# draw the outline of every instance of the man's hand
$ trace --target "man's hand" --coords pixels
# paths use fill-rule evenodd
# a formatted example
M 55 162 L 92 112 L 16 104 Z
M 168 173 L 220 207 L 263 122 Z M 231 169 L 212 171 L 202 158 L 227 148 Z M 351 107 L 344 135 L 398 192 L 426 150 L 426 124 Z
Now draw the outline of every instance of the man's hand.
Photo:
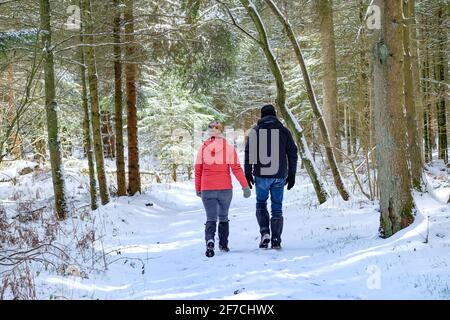
M 251 196 L 251 192 L 249 188 L 243 188 L 243 194 L 244 198 L 249 198 Z
M 287 183 L 287 190 L 288 190 L 292 189 L 295 184 L 295 175 L 288 175 L 287 180 L 286 178 L 285 186 Z
M 245 176 L 248 183 L 250 189 L 252 189 L 252 185 L 254 185 L 254 179 L 252 174 L 250 173 L 251 174 L 246 174 Z

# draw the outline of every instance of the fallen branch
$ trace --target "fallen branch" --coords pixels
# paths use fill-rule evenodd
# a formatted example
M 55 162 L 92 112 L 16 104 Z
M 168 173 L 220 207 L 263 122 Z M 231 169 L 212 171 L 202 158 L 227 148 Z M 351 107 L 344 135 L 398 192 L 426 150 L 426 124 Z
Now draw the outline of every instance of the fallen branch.
M 47 249 L 51 248 L 57 250 L 65 259 L 70 259 L 67 253 L 62 249 L 52 244 L 42 244 L 32 249 L 16 252 L 6 255 L 6 252 L 12 251 L 14 250 L 6 250 L 0 251 L 0 265 L 5 266 L 15 266 L 20 264 L 26 261 L 32 260 L 49 263 L 50 264 L 54 264 L 46 259 L 36 258 L 37 257 L 46 254 L 52 255 L 58 258 L 61 258 L 57 254 Z M 46 251 L 39 251 L 44 248 Z M 3 273 L 9 270 L 2 272 Z

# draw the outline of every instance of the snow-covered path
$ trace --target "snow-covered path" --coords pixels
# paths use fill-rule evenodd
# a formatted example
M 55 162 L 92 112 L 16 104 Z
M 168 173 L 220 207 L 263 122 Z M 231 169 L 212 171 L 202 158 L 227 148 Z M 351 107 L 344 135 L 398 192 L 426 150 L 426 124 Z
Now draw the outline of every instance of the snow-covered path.
M 285 194 L 285 226 L 283 234 L 283 250 L 279 251 L 258 249 L 259 235 L 254 210 L 254 193 L 250 199 L 244 199 L 240 190 L 236 187 L 230 213 L 230 253 L 217 252 L 215 258 L 205 258 L 204 253 L 203 231 L 205 218 L 200 199 L 196 197 L 191 183 L 180 183 L 168 185 L 155 185 L 145 194 L 132 198 L 120 198 L 101 208 L 97 212 L 104 237 L 96 241 L 96 249 L 112 253 L 108 255 L 111 263 L 106 272 L 90 273 L 88 279 L 41 274 L 36 280 L 41 298 L 47 298 L 51 295 L 85 299 L 339 299 L 450 299 L 450 207 L 427 195 L 416 195 L 420 210 L 413 225 L 388 239 L 379 239 L 378 234 L 379 215 L 374 204 L 354 199 L 349 203 L 333 200 L 322 206 L 317 206 L 312 194 L 312 186 L 304 178 L 295 188 Z M 430 218 L 429 242 L 424 244 L 427 233 L 428 214 Z

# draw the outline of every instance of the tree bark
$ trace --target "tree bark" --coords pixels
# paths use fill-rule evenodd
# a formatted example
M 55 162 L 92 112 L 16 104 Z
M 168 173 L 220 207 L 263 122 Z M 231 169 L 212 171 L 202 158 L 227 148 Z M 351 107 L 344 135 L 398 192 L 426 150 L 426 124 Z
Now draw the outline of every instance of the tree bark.
M 10 85 L 8 95 L 8 120 L 11 125 L 16 128 L 12 130 L 14 133 L 10 135 L 9 148 L 11 154 L 14 158 L 15 161 L 22 158 L 23 151 L 22 144 L 22 140 L 21 136 L 19 132 L 19 119 L 15 120 L 17 116 L 17 112 L 15 94 L 14 84 L 15 80 L 13 63 L 10 63 L 8 67 L 8 81 Z
M 82 18 L 84 26 L 84 31 L 88 46 L 86 47 L 85 54 L 88 73 L 92 120 L 93 136 L 97 172 L 97 176 L 99 185 L 100 197 L 102 205 L 109 203 L 109 195 L 106 178 L 104 163 L 103 144 L 101 130 L 100 112 L 98 92 L 98 80 L 95 56 L 94 41 L 92 35 L 94 31 L 92 17 L 91 4 L 90 0 L 82 0 Z
M 426 163 L 432 162 L 432 150 L 431 127 L 431 103 L 430 96 L 431 89 L 430 80 L 431 76 L 430 59 L 429 41 L 427 39 L 427 35 L 425 32 L 425 28 L 422 28 L 421 37 L 422 35 L 423 42 L 422 46 L 424 54 L 422 56 L 422 63 L 421 70 L 423 82 L 422 89 L 423 87 L 423 101 L 424 105 L 423 116 L 423 123 L 420 125 L 423 125 L 424 139 L 424 158 Z M 428 24 L 428 19 L 425 15 L 421 20 L 423 26 Z
M 375 133 L 377 149 L 377 163 L 379 178 L 381 215 L 380 220 L 380 232 L 383 237 L 388 237 L 411 224 L 414 219 L 412 214 L 413 200 L 410 189 L 410 178 L 405 155 L 406 138 L 405 136 L 406 128 L 403 110 L 403 97 L 399 93 L 403 92 L 403 75 L 402 14 L 402 1 L 378 0 L 374 2 L 381 8 L 381 29 L 378 34 L 378 39 L 374 49 L 374 81 L 375 101 L 374 120 L 376 124 Z
M 133 0 L 125 0 L 125 6 L 124 19 L 126 23 L 125 28 L 127 46 L 125 50 L 126 63 L 125 67 L 126 83 L 127 122 L 128 144 L 128 177 L 129 183 L 128 190 L 130 195 L 133 195 L 137 192 L 141 192 L 141 187 L 139 163 L 138 132 L 137 123 L 136 89 L 136 65 L 134 62 L 136 49 L 135 46 L 134 31 Z
M 406 111 L 406 121 L 408 137 L 408 154 L 410 166 L 412 187 L 418 191 L 422 190 L 421 184 L 422 180 L 422 168 L 421 153 L 419 145 L 418 134 L 417 128 L 419 127 L 416 115 L 416 103 L 415 96 L 416 86 L 414 82 L 413 69 L 412 67 L 414 63 L 411 51 L 410 31 L 413 17 L 409 16 L 410 12 L 408 6 L 414 0 L 403 0 L 404 11 L 404 15 L 406 19 L 403 30 L 404 60 L 403 72 L 404 78 L 404 99 Z
M 368 75 L 370 68 L 369 60 L 366 48 L 369 46 L 365 29 L 361 27 L 358 39 L 359 60 L 358 67 L 358 82 L 359 108 L 359 117 L 360 137 L 366 163 L 367 172 L 367 176 L 369 187 L 370 199 L 373 200 L 374 196 L 371 170 L 370 165 L 370 159 L 369 154 L 373 147 L 371 135 L 371 127 L 372 117 L 370 99 L 370 80 Z M 365 22 L 365 13 L 367 10 L 365 0 L 359 0 L 359 22 L 362 26 Z
M 177 166 L 178 168 L 177 164 L 173 163 L 175 164 L 172 164 L 171 168 L 171 172 L 172 180 L 173 182 L 177 182 Z
M 90 193 L 91 209 L 94 210 L 98 209 L 97 202 L 97 185 L 95 175 L 95 169 L 94 156 L 92 148 L 91 124 L 90 117 L 90 110 L 88 102 L 87 90 L 86 69 L 84 54 L 84 50 L 82 46 L 80 46 L 79 51 L 81 83 L 81 91 L 83 114 L 83 140 L 84 148 L 88 161 L 89 182 L 90 188 Z M 80 44 L 82 45 L 84 41 L 82 36 L 80 36 Z
M 445 22 L 446 20 L 441 6 L 439 7 L 437 16 L 439 25 L 439 31 L 437 51 L 437 56 L 436 75 L 438 99 L 436 114 L 437 112 L 438 135 L 438 157 L 443 160 L 446 165 L 448 162 L 448 153 L 447 132 L 446 109 L 446 104 L 448 99 L 446 75 L 448 74 L 448 61 L 447 38 L 447 33 L 445 27 Z
M 48 139 L 53 185 L 55 200 L 55 209 L 57 218 L 61 220 L 66 218 L 67 214 L 67 209 L 65 185 L 64 181 L 63 168 L 61 149 L 58 133 L 58 119 L 54 67 L 53 54 L 51 40 L 51 36 L 50 9 L 49 0 L 40 0 L 40 24 L 44 61 L 45 97 L 45 106 L 47 123 Z
M 352 106 L 348 109 L 350 110 L 352 115 L 350 125 L 351 123 L 351 139 L 350 144 L 351 142 L 352 150 L 353 154 L 356 154 L 358 149 L 358 139 L 357 139 L 359 135 L 358 134 L 358 127 L 357 110 Z
M 122 102 L 123 98 L 122 85 L 122 56 L 120 43 L 121 43 L 120 33 L 121 27 L 121 13 L 119 5 L 121 1 L 117 0 L 114 0 L 114 7 L 115 11 L 113 31 L 114 33 L 114 60 L 115 98 L 115 122 L 116 144 L 116 156 L 117 178 L 117 192 L 118 196 L 122 196 L 126 195 L 126 186 L 125 163 L 124 153 L 123 132 L 123 109 Z
M 408 0 L 407 9 L 409 20 L 410 18 L 409 25 L 410 43 L 411 65 L 412 74 L 414 86 L 414 91 L 415 105 L 417 125 L 417 135 L 418 133 L 417 141 L 420 149 L 421 159 L 421 164 L 423 168 L 423 125 L 423 96 L 421 91 L 420 78 L 420 70 L 419 63 L 420 59 L 419 55 L 417 35 L 417 22 L 415 8 L 415 4 L 416 0 Z
M 44 138 L 43 138 L 39 135 L 40 136 L 35 136 L 32 143 L 34 150 L 34 155 L 33 159 L 39 163 L 40 164 L 44 164 L 46 159 L 46 143 Z M 44 132 L 44 128 L 42 128 L 42 132 Z
M 101 128 L 103 141 L 104 155 L 106 157 L 112 159 L 110 160 L 114 159 L 115 155 L 115 137 L 114 133 L 112 129 L 111 120 L 111 112 L 108 110 L 102 110 L 101 113 Z
M 335 39 L 333 18 L 332 1 L 330 0 L 318 0 L 316 4 L 318 14 L 320 35 L 321 56 L 322 66 L 323 106 L 323 115 L 328 132 L 330 144 L 334 148 L 340 148 L 339 121 L 337 82 L 336 60 Z M 336 159 L 340 162 L 340 155 L 336 155 Z M 273 0 L 265 1 L 273 4 Z
M 285 31 L 293 46 L 299 64 L 301 68 L 303 77 L 311 106 L 319 127 L 324 144 L 328 163 L 332 172 L 335 184 L 341 196 L 344 200 L 348 200 L 349 196 L 342 179 L 332 146 L 328 132 L 321 109 L 317 101 L 303 56 L 301 49 L 290 24 L 272 0 L 266 0 L 266 2 L 284 27 Z
M 286 107 L 286 90 L 282 73 L 280 67 L 273 54 L 272 49 L 268 40 L 267 33 L 262 20 L 253 3 L 249 0 L 240 0 L 254 23 L 259 35 L 259 44 L 265 55 L 272 73 L 276 82 L 277 91 L 276 104 L 278 109 L 282 115 L 288 127 L 291 131 L 296 142 L 299 148 L 299 153 L 303 163 L 312 181 L 319 203 L 323 203 L 330 197 L 321 178 L 318 170 L 316 167 L 303 134 L 303 130 L 300 124 L 290 110 Z

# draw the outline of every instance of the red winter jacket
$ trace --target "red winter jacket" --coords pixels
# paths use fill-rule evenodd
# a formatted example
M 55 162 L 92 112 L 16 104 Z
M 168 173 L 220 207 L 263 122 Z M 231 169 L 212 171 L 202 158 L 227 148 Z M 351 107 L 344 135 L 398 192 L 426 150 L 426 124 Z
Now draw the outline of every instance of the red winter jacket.
M 239 161 L 235 148 L 226 141 L 226 139 L 220 136 L 213 136 L 206 140 L 198 151 L 197 158 L 195 164 L 195 183 L 196 191 L 209 190 L 221 190 L 232 189 L 232 185 L 230 173 L 230 168 L 233 173 L 243 188 L 249 187 Z

